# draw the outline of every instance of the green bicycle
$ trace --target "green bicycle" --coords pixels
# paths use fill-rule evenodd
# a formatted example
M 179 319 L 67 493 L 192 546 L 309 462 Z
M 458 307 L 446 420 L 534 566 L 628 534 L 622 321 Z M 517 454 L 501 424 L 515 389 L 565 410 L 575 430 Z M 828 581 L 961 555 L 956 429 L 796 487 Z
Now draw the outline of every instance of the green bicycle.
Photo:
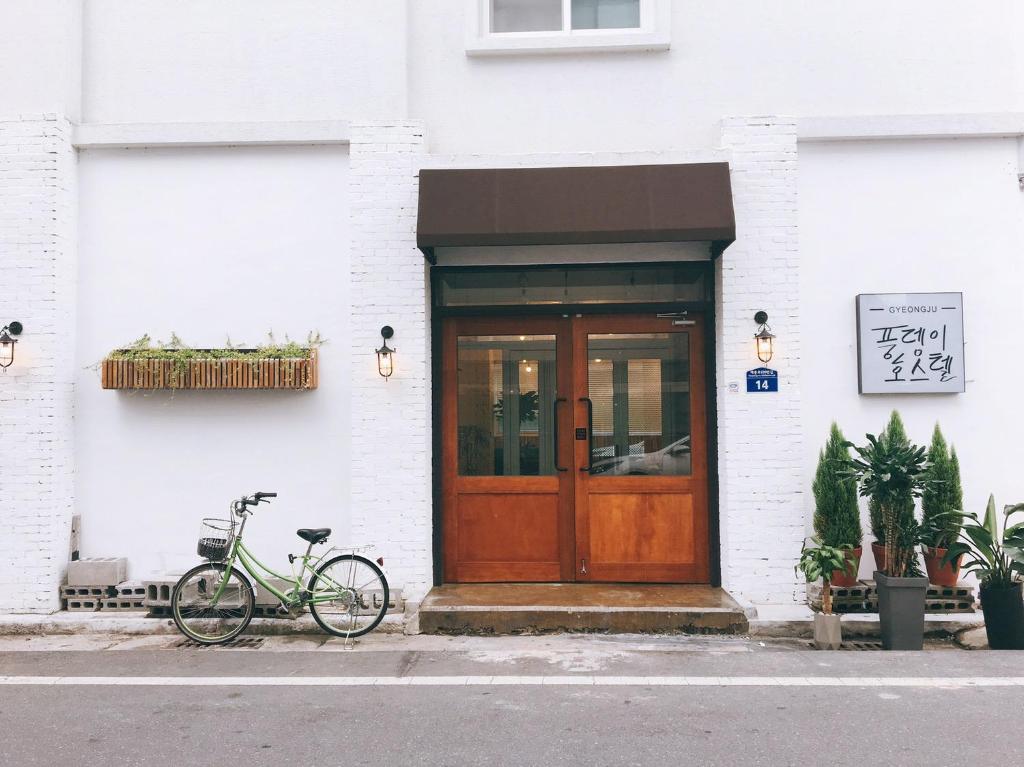
M 302 556 L 289 555 L 292 572 L 290 577 L 275 572 L 257 560 L 243 543 L 243 533 L 252 507 L 276 497 L 278 493 L 258 492 L 233 502 L 229 519 L 204 519 L 197 549 L 199 555 L 207 560 L 184 574 L 173 588 L 171 602 L 173 619 L 179 630 L 194 641 L 208 645 L 222 644 L 235 638 L 247 627 L 255 611 L 255 593 L 250 580 L 235 567 L 236 561 L 256 583 L 280 601 L 279 611 L 286 613 L 308 606 L 315 621 L 327 633 L 347 639 L 359 637 L 373 630 L 380 623 L 388 609 L 390 595 L 387 581 L 378 564 L 356 553 L 358 548 L 345 549 L 344 553 L 328 558 L 338 548 L 333 548 L 320 557 L 312 554 L 312 546 L 325 543 L 332 531 L 328 528 L 299 529 L 296 534 L 309 544 Z M 260 573 L 287 581 L 290 587 L 281 592 Z M 308 570 L 310 576 L 305 587 L 301 581 Z

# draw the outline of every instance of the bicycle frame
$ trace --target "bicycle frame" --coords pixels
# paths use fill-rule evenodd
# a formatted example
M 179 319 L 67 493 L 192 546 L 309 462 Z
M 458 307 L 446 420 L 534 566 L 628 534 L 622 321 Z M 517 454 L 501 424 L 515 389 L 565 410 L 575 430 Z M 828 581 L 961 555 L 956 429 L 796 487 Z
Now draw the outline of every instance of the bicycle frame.
M 305 554 L 294 558 L 292 562 L 292 574 L 287 576 L 273 570 L 259 561 L 245 545 L 242 538 L 248 515 L 245 515 L 232 544 L 229 556 L 224 562 L 227 568 L 225 575 L 213 596 L 212 603 L 215 606 L 221 597 L 229 579 L 227 575 L 237 561 L 249 576 L 255 580 L 259 585 L 275 596 L 287 608 L 313 603 L 329 602 L 337 599 L 337 591 L 352 588 L 336 582 L 325 574 L 318 575 L 318 583 L 322 582 L 331 590 L 318 596 L 307 591 L 302 582 L 307 570 L 313 575 L 315 572 L 315 565 L 323 561 L 328 553 L 339 550 L 333 547 L 323 555 L 312 555 L 312 543 L 310 543 Z M 295 584 L 294 588 L 284 593 L 273 586 L 260 573 Z M 296 571 L 294 562 L 301 560 L 301 567 Z

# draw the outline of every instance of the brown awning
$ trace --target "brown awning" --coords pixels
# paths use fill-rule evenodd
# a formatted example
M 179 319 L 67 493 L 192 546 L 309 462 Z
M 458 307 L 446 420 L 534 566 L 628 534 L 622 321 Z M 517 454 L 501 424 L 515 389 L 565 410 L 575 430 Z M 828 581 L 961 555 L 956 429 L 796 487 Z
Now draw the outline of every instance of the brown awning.
M 417 245 L 430 258 L 435 247 L 630 243 L 708 241 L 716 255 L 735 239 L 735 223 L 728 163 L 663 164 L 659 165 L 496 169 L 423 169 L 420 174 Z

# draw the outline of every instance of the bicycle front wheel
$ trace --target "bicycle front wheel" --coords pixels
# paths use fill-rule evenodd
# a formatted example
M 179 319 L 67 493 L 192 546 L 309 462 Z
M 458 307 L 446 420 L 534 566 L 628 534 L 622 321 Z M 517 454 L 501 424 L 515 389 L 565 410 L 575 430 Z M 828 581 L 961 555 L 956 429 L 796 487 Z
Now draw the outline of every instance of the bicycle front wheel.
M 382 570 L 373 562 L 359 555 L 345 554 L 333 558 L 319 566 L 307 584 L 310 595 L 309 607 L 313 617 L 323 630 L 336 636 L 347 638 L 359 637 L 373 630 L 380 623 L 387 611 L 390 597 L 388 584 Z
M 209 562 L 200 565 L 187 572 L 174 587 L 171 598 L 173 620 L 182 633 L 199 643 L 213 645 L 227 642 L 239 635 L 248 625 L 255 611 L 255 597 L 249 580 L 237 570 L 221 563 Z

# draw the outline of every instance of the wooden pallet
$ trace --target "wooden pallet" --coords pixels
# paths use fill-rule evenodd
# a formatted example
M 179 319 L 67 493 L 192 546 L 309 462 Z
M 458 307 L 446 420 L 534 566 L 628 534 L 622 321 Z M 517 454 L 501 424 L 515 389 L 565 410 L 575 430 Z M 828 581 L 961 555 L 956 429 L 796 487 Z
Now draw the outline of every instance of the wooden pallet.
M 301 390 L 316 389 L 318 385 L 318 350 L 310 347 L 308 358 L 263 359 L 253 357 L 217 358 L 184 362 L 162 359 L 123 359 L 109 356 L 101 364 L 101 379 L 103 389 L 153 390 L 164 389 L 218 390 L 233 389 L 280 390 Z

